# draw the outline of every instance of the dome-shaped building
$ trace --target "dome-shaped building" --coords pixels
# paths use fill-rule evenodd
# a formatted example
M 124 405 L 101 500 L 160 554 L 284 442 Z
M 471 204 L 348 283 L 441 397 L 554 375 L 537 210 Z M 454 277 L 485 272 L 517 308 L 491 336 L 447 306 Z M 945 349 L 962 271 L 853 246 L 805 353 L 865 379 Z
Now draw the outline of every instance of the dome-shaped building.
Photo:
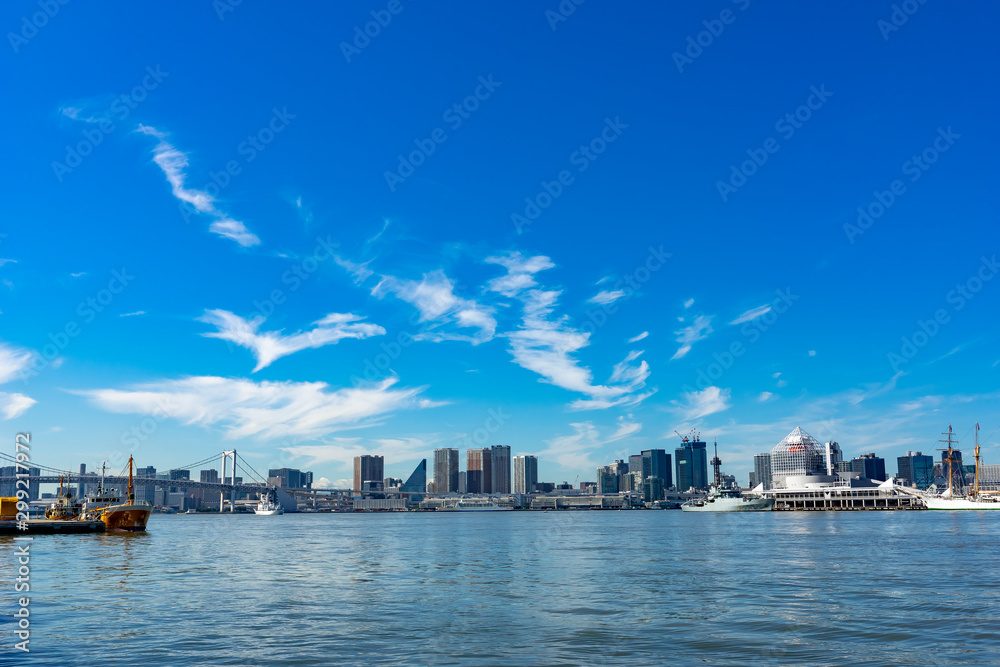
M 773 481 L 774 486 L 785 486 L 788 477 L 801 477 L 819 475 L 825 476 L 827 472 L 825 462 L 824 445 L 797 426 L 793 431 L 772 448 L 770 455 L 770 462 Z

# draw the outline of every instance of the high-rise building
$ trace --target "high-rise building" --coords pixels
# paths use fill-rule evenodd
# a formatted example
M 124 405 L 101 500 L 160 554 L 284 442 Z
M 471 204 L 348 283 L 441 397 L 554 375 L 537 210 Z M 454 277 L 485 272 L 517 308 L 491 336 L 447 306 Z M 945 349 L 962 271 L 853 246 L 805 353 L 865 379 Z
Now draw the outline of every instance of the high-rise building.
M 524 494 L 531 492 L 532 487 L 537 483 L 537 457 L 530 455 L 521 455 L 513 458 L 513 482 L 512 489 L 513 493 Z
M 468 475 L 467 471 L 459 471 L 458 489 L 458 493 L 463 494 L 468 493 Z M 474 474 L 478 474 L 478 471 L 474 471 Z
M 354 457 L 354 466 L 353 491 L 362 491 L 364 487 L 364 483 L 375 481 L 382 482 L 384 478 L 384 458 L 379 455 L 362 455 Z
M 507 494 L 511 493 L 511 451 L 509 446 L 503 445 L 496 445 L 492 447 L 492 475 L 491 492 L 497 494 Z
M 426 480 L 427 463 L 426 459 L 422 459 L 413 472 L 401 487 L 401 492 L 406 493 L 417 493 L 421 494 L 426 492 L 427 478 Z
M 169 479 L 177 481 L 182 480 L 190 480 L 190 470 L 174 469 L 169 471 Z M 185 489 L 182 487 L 170 487 L 168 493 L 184 493 Z
M 662 449 L 651 449 L 649 450 L 643 450 L 640 455 L 641 461 L 641 469 L 643 480 L 649 477 L 655 477 L 659 478 L 664 488 L 669 487 L 673 485 L 671 466 L 671 457 Z M 683 490 L 687 490 L 686 486 Z
M 609 471 L 609 466 L 598 468 L 597 479 L 597 492 L 600 494 L 615 494 L 619 492 L 618 476 Z
M 665 487 L 664 488 L 663 480 L 655 476 L 650 476 L 645 479 L 642 485 L 643 497 L 644 502 L 652 502 L 663 499 Z
M 492 493 L 492 451 L 489 447 L 480 449 L 467 449 L 467 462 L 466 493 Z
M 458 449 L 452 448 L 440 448 L 434 450 L 434 485 L 435 493 L 457 493 L 458 489 L 459 455 Z
M 140 484 L 135 487 L 135 496 L 136 502 L 147 502 L 155 505 L 155 486 L 149 486 Z M 135 472 L 135 476 L 141 478 L 156 478 L 156 468 L 152 466 L 147 466 L 142 468 L 137 468 Z
M 873 453 L 868 453 L 852 459 L 852 472 L 862 477 L 874 480 L 884 481 L 887 479 L 886 474 L 884 458 L 878 457 Z
M 934 461 L 932 456 L 924 455 L 920 452 L 908 451 L 905 456 L 897 457 L 897 478 L 919 489 L 926 490 L 933 483 L 934 473 L 933 475 Z
M 752 484 L 754 487 L 759 484 L 763 484 L 765 490 L 772 488 L 772 481 L 771 458 L 769 453 L 762 453 L 754 455 L 754 481 Z
M 642 454 L 639 455 L 629 455 L 629 473 L 642 473 Z
M 837 469 L 837 464 L 843 460 L 843 454 L 839 445 L 836 441 L 832 441 L 825 444 L 822 452 L 827 474 L 834 474 Z
M 297 469 L 284 468 L 278 469 L 269 469 L 268 478 L 279 478 L 279 485 L 283 488 L 300 488 L 307 489 L 311 488 L 312 476 L 312 472 L 303 472 Z M 381 475 L 377 479 L 382 480 Z
M 686 491 L 690 488 L 707 488 L 709 484 L 708 471 L 707 443 L 703 441 L 691 440 L 682 443 L 682 446 L 675 449 L 676 465 L 676 486 L 679 491 Z M 664 479 L 665 487 L 668 480 Z

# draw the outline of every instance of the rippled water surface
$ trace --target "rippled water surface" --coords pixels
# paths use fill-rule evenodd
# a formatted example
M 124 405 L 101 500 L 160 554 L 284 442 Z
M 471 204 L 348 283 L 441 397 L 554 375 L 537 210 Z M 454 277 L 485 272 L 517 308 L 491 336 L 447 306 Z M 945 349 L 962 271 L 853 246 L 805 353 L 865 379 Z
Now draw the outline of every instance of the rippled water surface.
M 1000 513 L 928 512 L 689 514 L 674 511 L 433 513 L 153 516 L 147 534 L 38 536 L 31 545 L 31 654 L 11 653 L 15 560 L 11 539 L 0 537 L 0 578 L 4 616 L 1 663 L 62 665 L 281 665 L 340 664 L 532 665 L 708 663 L 725 664 L 1000 664 L 1000 574 L 996 568 Z

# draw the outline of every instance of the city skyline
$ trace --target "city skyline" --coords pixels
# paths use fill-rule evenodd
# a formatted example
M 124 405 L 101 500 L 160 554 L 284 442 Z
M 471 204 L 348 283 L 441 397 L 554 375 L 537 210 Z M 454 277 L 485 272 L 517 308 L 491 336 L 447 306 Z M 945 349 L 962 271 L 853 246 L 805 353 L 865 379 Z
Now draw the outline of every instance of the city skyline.
M 354 456 L 382 454 L 387 477 L 404 479 L 437 449 L 511 446 L 511 455 L 537 455 L 540 480 L 570 480 L 640 451 L 678 447 L 676 431 L 718 442 L 725 469 L 741 479 L 791 429 L 800 425 L 822 441 L 839 441 L 847 460 L 872 451 L 890 461 L 911 451 L 931 452 L 949 422 L 964 446 L 978 420 L 986 463 L 1000 463 L 997 228 L 991 173 L 996 124 L 981 94 L 995 51 L 986 41 L 964 40 L 955 52 L 927 49 L 941 33 L 966 34 L 966 18 L 927 6 L 895 31 L 879 27 L 892 10 L 852 1 L 834 9 L 724 2 L 731 24 L 704 7 L 641 5 L 627 21 L 621 9 L 587 3 L 556 22 L 529 5 L 456 14 L 438 6 L 406 10 L 363 48 L 351 44 L 374 8 L 348 5 L 286 8 L 280 13 L 242 2 L 218 20 L 210 6 L 137 7 L 132 19 L 161 29 L 128 39 L 129 57 L 121 57 L 120 29 L 92 7 L 63 11 L 7 52 L 17 66 L 0 71 L 5 88 L 19 91 L 19 104 L 8 109 L 8 150 L 24 161 L 4 181 L 8 210 L 0 229 L 0 422 L 10 433 L 32 432 L 34 460 L 55 468 L 135 458 L 140 465 L 179 466 L 216 450 L 237 449 L 260 467 L 315 470 L 317 485 L 351 487 Z M 254 38 L 274 34 L 264 67 Z M 426 50 L 428 34 L 449 36 L 444 50 Z M 308 46 L 318 42 L 330 48 L 321 59 Z M 855 58 L 830 58 L 849 44 Z M 6 19 L 18 36 L 20 12 Z

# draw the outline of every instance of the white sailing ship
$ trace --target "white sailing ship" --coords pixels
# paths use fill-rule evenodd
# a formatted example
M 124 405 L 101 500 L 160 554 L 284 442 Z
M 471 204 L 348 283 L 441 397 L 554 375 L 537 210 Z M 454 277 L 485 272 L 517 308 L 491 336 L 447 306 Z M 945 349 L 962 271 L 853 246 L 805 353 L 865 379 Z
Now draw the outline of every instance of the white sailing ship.
M 980 451 L 978 440 L 979 425 L 977 421 L 975 425 L 975 477 L 974 484 L 968 495 L 956 494 L 953 487 L 952 480 L 953 444 L 958 444 L 953 439 L 953 432 L 950 424 L 947 434 L 947 439 L 940 441 L 948 443 L 947 453 L 949 487 L 939 496 L 924 496 L 924 501 L 929 510 L 1000 510 L 1000 495 L 996 492 L 982 492 L 979 487 Z

